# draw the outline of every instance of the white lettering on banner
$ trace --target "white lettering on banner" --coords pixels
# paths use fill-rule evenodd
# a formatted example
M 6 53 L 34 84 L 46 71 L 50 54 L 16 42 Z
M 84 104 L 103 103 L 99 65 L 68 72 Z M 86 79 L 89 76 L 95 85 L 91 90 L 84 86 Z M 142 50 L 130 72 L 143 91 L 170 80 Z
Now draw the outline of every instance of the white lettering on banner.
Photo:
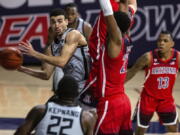
M 134 41 L 140 40 L 143 36 L 143 39 L 145 36 L 145 40 L 150 41 L 155 41 L 162 30 L 167 29 L 171 31 L 174 38 L 175 39 L 180 39 L 180 20 L 179 22 L 180 14 L 180 3 L 176 5 L 175 4 L 157 5 L 145 6 L 142 8 L 138 8 L 138 12 L 135 16 L 136 23 L 131 31 L 132 39 Z M 18 9 L 18 8 L 27 4 L 28 7 L 37 7 L 50 5 L 48 6 L 52 7 L 54 6 L 54 0 L 0 0 L 1 4 L 4 8 Z M 9 20 L 3 19 L 4 20 L 0 21 L 0 26 L 5 25 L 8 31 L 8 32 L 2 34 L 2 35 L 6 35 L 5 38 L 9 43 L 12 41 L 11 39 L 15 37 L 19 34 L 21 34 L 23 28 L 17 27 L 15 29 L 13 22 L 15 19 L 14 20 L 8 19 Z M 93 9 L 93 7 L 90 7 L 83 12 L 81 8 L 80 13 L 84 14 L 82 16 L 86 16 L 85 20 L 91 23 L 93 23 L 99 12 L 99 9 Z M 81 2 L 82 3 L 78 3 L 80 7 L 86 5 L 86 6 L 90 3 L 96 3 L 96 1 L 94 0 L 80 0 L 77 2 Z M 64 5 L 71 2 L 75 2 L 75 0 L 59 0 L 59 5 Z M 23 23 L 24 19 L 22 22 L 21 18 L 18 23 L 20 22 Z M 11 34 L 7 36 L 6 33 L 7 33 L 10 32 Z M 6 23 L 8 20 L 8 25 L 3 24 Z M 6 10 L 1 13 L 6 13 Z M 8 26 L 9 24 L 9 26 L 11 28 L 7 28 Z M 1 28 L 1 32 L 2 30 L 4 28 Z M 37 34 L 36 30 L 34 32 Z M 88 3 L 87 5 L 84 3 Z M 0 34 L 0 38 L 2 37 Z
M 74 0 L 60 0 L 59 3 L 60 1 L 60 5 L 65 5 L 69 3 L 74 3 Z
M 96 1 L 94 0 L 81 0 L 83 4 L 84 3 L 94 3 Z
M 32 41 L 36 39 L 40 40 L 40 44 L 42 48 L 45 46 L 47 38 L 48 24 L 48 14 L 37 14 L 35 15 L 30 15 L 12 16 L 4 16 L 2 17 L 3 21 L 2 28 L 1 26 L 0 31 L 1 35 L 0 36 L 1 46 L 17 46 L 20 41 L 25 41 L 27 40 Z
M 86 21 L 89 22 L 90 22 L 91 18 L 92 20 L 93 13 L 97 18 L 97 16 L 100 11 L 98 8 L 97 10 L 95 9 L 93 10 L 86 10 L 86 16 L 87 14 L 86 19 Z
M 160 7 L 156 5 L 143 7 L 145 8 L 144 9 L 138 8 L 138 14 L 136 14 L 135 18 L 137 22 L 135 27 L 133 28 L 131 32 L 132 34 L 132 38 L 134 41 L 138 40 L 143 36 L 145 35 L 147 41 L 155 41 L 162 30 L 170 29 L 171 27 L 172 31 L 171 29 L 174 38 L 176 39 L 180 39 L 180 20 L 179 22 L 180 14 L 180 4 L 176 5 L 176 8 L 175 5 L 161 5 Z M 170 27 L 170 28 L 168 27 L 169 25 Z M 153 32 L 153 36 L 152 34 Z
M 37 7 L 48 6 L 52 6 L 54 4 L 54 0 L 0 0 L 1 3 L 0 4 L 2 7 L 9 9 L 14 9 L 18 8 L 22 6 L 27 2 L 28 3 L 28 7 Z M 61 5 L 65 5 L 69 3 L 75 3 L 75 0 L 59 0 L 59 4 Z M 97 1 L 93 0 L 81 0 L 81 3 L 84 4 L 90 3 L 94 3 Z
M 53 0 L 28 0 L 28 6 L 31 7 L 45 6 L 52 6 L 53 4 Z
M 0 0 L 0 5 L 5 8 L 10 9 L 15 9 L 20 7 L 27 2 L 25 1 L 27 0 Z

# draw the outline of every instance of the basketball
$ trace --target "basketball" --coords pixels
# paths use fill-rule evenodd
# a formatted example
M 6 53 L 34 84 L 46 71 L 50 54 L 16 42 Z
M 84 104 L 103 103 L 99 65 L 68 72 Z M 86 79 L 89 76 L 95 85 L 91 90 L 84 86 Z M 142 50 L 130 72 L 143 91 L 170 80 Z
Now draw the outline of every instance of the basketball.
M 21 66 L 23 62 L 23 57 L 21 53 L 17 48 L 13 47 L 5 47 L 7 48 L 2 48 L 0 51 L 0 65 L 4 68 L 8 70 L 15 70 Z

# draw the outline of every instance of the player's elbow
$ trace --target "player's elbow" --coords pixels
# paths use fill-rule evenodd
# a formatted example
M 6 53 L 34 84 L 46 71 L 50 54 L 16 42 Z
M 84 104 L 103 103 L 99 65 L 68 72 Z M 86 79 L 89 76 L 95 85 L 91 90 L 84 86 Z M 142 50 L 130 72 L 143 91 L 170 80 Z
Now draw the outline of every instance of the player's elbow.
M 60 61 L 59 61 L 57 65 L 59 67 L 64 68 L 68 61 L 64 59 Z
M 50 75 L 46 74 L 45 74 L 41 76 L 41 79 L 45 80 L 49 80 L 50 79 Z
M 46 71 L 44 71 L 40 76 L 41 79 L 44 80 L 49 80 L 51 76 L 51 73 L 49 73 Z

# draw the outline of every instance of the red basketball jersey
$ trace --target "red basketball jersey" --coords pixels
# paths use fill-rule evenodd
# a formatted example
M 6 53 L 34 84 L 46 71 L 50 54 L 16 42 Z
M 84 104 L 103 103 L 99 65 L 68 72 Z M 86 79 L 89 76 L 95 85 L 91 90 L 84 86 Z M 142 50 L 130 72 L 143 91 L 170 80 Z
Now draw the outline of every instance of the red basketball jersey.
M 155 50 L 151 52 L 152 56 L 152 62 L 150 67 L 145 69 L 146 73 L 146 79 L 144 85 L 144 89 L 147 94 L 154 97 L 158 99 L 162 99 L 173 98 L 172 96 L 172 92 L 176 78 L 178 71 L 178 52 L 174 49 L 172 49 L 173 54 L 171 58 L 165 61 L 162 61 L 158 56 L 157 50 Z
M 124 93 L 124 83 L 126 75 L 127 69 L 128 57 L 132 47 L 132 45 L 128 37 L 125 37 L 123 40 L 122 48 L 119 54 L 116 58 L 110 58 L 108 55 L 107 45 L 103 45 L 102 48 L 102 53 L 98 62 L 99 68 L 98 66 L 97 79 L 97 88 L 95 92 L 94 91 L 94 96 L 98 99 L 102 97 L 109 97 L 113 95 L 120 94 Z
M 94 61 L 98 60 L 100 55 L 100 49 L 103 44 L 105 44 L 106 39 L 107 35 L 107 28 L 104 16 L 102 12 L 101 12 L 93 28 L 93 30 L 89 39 L 89 52 L 93 60 Z M 130 28 L 131 28 L 134 22 L 134 14 L 135 14 L 134 10 L 130 7 L 129 6 L 129 11 L 128 13 L 131 20 L 131 24 Z M 113 6 L 113 11 L 118 11 L 118 9 L 119 5 L 115 2 L 113 1 L 115 0 L 111 0 L 112 8 Z

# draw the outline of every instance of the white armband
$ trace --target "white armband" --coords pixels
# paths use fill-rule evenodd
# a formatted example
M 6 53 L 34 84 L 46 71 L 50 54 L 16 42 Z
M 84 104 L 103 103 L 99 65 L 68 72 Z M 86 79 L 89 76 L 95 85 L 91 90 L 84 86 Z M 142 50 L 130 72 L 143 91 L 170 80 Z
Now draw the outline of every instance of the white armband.
M 104 15 L 105 16 L 113 15 L 113 10 L 111 5 L 110 0 L 99 0 L 100 5 Z

